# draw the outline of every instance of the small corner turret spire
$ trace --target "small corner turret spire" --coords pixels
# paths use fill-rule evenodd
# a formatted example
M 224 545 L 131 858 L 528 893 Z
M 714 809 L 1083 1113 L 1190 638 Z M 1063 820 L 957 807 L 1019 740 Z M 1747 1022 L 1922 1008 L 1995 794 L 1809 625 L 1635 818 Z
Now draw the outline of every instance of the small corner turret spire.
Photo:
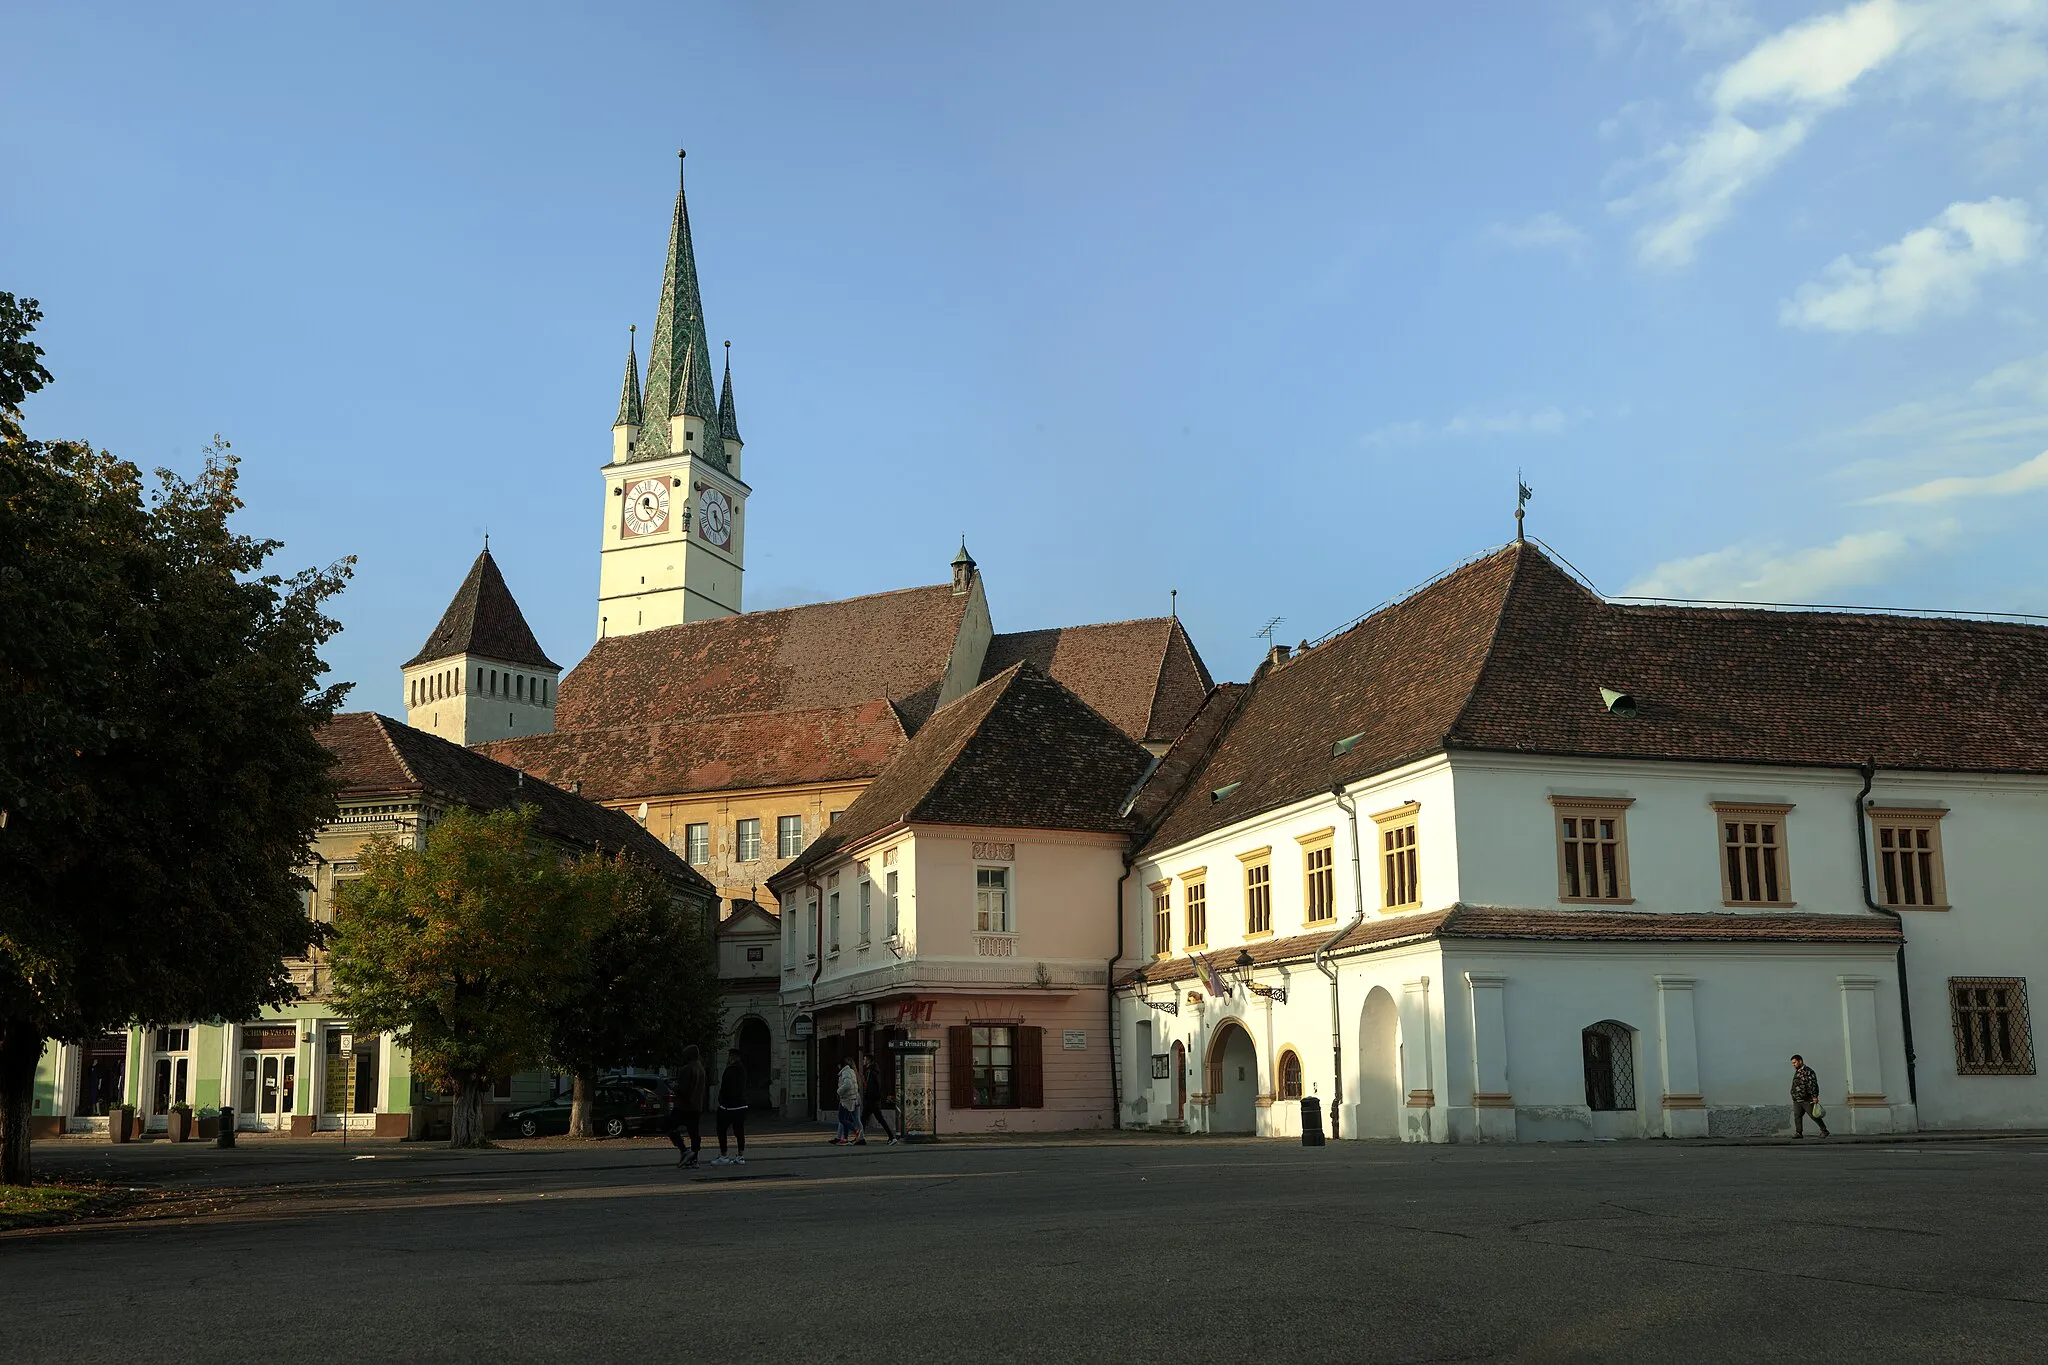
M 726 441 L 740 441 L 740 434 L 737 428 L 736 409 L 733 392 L 730 359 L 731 343 L 729 339 L 724 342 L 725 353 L 724 372 L 719 402 L 719 436 Z
M 957 595 L 966 593 L 977 575 L 977 565 L 967 548 L 965 536 L 963 532 L 960 548 L 951 563 L 953 592 Z
M 636 347 L 637 326 L 633 325 L 629 327 L 629 347 L 618 413 L 614 426 L 638 427 L 642 425 L 643 407 Z

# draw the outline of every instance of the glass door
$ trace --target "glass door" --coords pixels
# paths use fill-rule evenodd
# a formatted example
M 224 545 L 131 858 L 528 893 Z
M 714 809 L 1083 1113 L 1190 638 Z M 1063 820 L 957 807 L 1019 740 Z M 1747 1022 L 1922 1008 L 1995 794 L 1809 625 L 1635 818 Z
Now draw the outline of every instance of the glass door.
M 287 1129 L 294 1110 L 297 1056 L 295 1052 L 245 1052 L 242 1057 L 241 1098 L 240 1114 L 251 1117 L 263 1128 L 278 1130 Z

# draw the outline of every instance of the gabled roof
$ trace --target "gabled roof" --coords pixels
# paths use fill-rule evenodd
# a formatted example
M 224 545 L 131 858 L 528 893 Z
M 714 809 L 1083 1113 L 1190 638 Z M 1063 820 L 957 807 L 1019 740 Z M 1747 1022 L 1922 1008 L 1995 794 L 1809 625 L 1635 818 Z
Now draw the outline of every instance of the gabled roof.
M 805 871 L 841 849 L 896 826 L 910 823 L 1121 832 L 1133 827 L 1121 809 L 1132 788 L 1150 765 L 1150 755 L 1124 732 L 1031 663 L 1022 661 L 937 713 L 824 834 L 768 883 L 777 891 L 802 881 Z
M 335 774 L 343 801 L 392 796 L 431 796 L 483 812 L 529 806 L 536 808 L 538 831 L 572 846 L 615 854 L 623 851 L 665 875 L 671 881 L 715 897 L 713 885 L 629 816 L 554 786 L 490 758 L 377 713 L 361 712 L 338 715 L 321 731 L 322 742 L 336 758 Z
M 867 778 L 885 768 L 907 737 L 894 708 L 878 699 L 849 706 L 712 716 L 701 720 L 625 724 L 488 742 L 475 747 L 490 757 L 576 786 L 582 794 L 601 801 Z
M 1140 742 L 1171 742 L 1179 735 L 1213 687 L 1212 678 L 1177 616 L 994 635 L 981 670 L 983 679 L 992 678 L 1025 659 L 1072 691 Z
M 554 720 L 559 731 L 594 729 L 630 724 L 677 723 L 773 711 L 836 710 L 884 699 L 900 704 L 913 730 L 935 706 L 969 597 L 955 595 L 947 584 L 815 604 L 722 617 L 601 639 L 560 684 Z
M 560 668 L 543 653 L 486 545 L 477 558 L 436 627 L 419 652 L 403 666 L 407 668 L 441 659 L 470 654 L 511 664 L 551 670 Z
M 780 916 L 776 910 L 750 899 L 732 900 L 729 911 L 716 927 L 715 933 L 721 937 L 752 935 L 772 937 L 780 932 Z
M 1147 842 L 1162 848 L 1427 755 L 1457 749 L 1552 755 L 1845 767 L 1869 760 L 1884 769 L 2048 773 L 2048 628 L 2001 623 L 1866 613 L 1627 605 L 1603 601 L 1530 544 L 1512 544 L 1479 558 L 1291 660 L 1261 669 L 1229 725 Z M 1602 687 L 1632 694 L 1638 713 L 1629 719 L 1606 709 Z

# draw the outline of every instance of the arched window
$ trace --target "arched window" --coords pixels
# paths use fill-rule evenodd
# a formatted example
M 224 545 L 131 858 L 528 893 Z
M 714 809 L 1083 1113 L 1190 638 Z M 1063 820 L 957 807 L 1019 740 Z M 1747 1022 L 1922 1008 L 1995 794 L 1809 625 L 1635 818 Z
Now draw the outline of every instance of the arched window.
M 1598 1112 L 1634 1111 L 1636 1107 L 1635 1065 L 1632 1028 L 1617 1021 L 1606 1019 L 1582 1031 L 1582 1048 L 1588 1109 Z
M 1281 1054 L 1278 1070 L 1278 1098 L 1282 1100 L 1300 1100 L 1303 1096 L 1303 1077 L 1301 1061 L 1297 1053 L 1291 1047 Z

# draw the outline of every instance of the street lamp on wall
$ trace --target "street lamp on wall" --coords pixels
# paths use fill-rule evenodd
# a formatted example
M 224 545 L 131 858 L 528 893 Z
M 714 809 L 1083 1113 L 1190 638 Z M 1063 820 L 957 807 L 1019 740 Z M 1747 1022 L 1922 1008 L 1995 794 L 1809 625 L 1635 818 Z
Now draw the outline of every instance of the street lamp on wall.
M 1248 993 L 1282 1004 L 1287 1002 L 1287 988 L 1260 985 L 1254 981 L 1255 961 L 1248 949 L 1241 949 L 1234 963 L 1239 983 L 1243 985 Z
M 1136 990 L 1136 997 L 1141 1004 L 1156 1011 L 1160 1011 L 1177 1016 L 1179 1011 L 1178 999 L 1170 998 L 1162 1002 L 1155 1002 L 1149 998 L 1149 980 L 1143 967 L 1134 970 L 1130 979 Z

